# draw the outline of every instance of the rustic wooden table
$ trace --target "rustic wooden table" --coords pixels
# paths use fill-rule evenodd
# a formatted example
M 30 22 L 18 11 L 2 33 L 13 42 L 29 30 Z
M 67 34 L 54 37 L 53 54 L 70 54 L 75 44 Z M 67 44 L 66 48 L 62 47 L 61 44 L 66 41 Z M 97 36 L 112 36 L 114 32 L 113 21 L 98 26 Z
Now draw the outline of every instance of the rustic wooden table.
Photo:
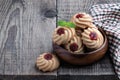
M 112 63 L 109 57 L 109 53 L 101 60 L 93 64 L 86 66 L 74 66 L 64 63 L 62 63 L 59 69 L 53 72 L 44 73 L 37 70 L 36 70 L 35 66 L 35 62 L 37 57 L 40 53 L 47 52 L 51 52 L 52 50 L 52 41 L 51 39 L 52 33 L 56 26 L 56 21 L 60 19 L 69 20 L 72 15 L 78 12 L 83 11 L 89 13 L 89 9 L 90 9 L 92 5 L 96 4 L 109 3 L 113 3 L 120 2 L 120 0 L 0 0 L 0 80 L 8 80 L 6 79 L 12 80 L 16 79 L 17 80 L 27 80 L 27 79 L 31 80 L 35 79 L 35 80 L 39 79 L 44 80 L 42 79 L 49 80 L 57 80 L 55 79 L 62 80 L 66 79 L 71 80 L 117 80 L 112 64 Z

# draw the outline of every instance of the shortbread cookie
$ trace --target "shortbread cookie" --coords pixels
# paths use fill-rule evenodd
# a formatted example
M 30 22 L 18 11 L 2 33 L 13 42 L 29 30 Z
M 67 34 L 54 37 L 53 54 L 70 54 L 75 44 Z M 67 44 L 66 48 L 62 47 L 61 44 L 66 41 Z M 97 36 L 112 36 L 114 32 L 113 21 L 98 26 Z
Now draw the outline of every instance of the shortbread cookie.
M 82 34 L 82 36 L 83 44 L 87 46 L 86 47 L 93 49 L 97 49 L 103 44 L 104 40 L 103 36 L 99 30 L 94 28 L 88 28 L 87 30 L 86 28 Z
M 89 14 L 83 13 L 78 13 L 72 16 L 74 17 L 71 18 L 71 22 L 72 22 L 79 28 L 84 29 L 90 27 L 95 27 L 96 28 L 94 24 L 93 25 L 93 20 L 91 16 Z
M 58 68 L 60 64 L 59 61 L 55 55 L 50 53 L 44 53 L 42 54 L 37 58 L 36 65 L 38 69 L 44 72 L 48 71 L 52 71 Z
M 53 34 L 53 42 L 57 44 L 58 45 L 65 44 L 69 42 L 71 40 L 72 36 L 76 35 L 75 30 L 74 28 L 62 27 L 60 26 L 56 28 Z
M 77 36 L 73 36 L 73 37 L 65 46 L 65 48 L 69 51 L 74 54 L 81 54 L 83 51 L 83 45 L 81 39 L 81 37 L 80 37 L 76 35 Z

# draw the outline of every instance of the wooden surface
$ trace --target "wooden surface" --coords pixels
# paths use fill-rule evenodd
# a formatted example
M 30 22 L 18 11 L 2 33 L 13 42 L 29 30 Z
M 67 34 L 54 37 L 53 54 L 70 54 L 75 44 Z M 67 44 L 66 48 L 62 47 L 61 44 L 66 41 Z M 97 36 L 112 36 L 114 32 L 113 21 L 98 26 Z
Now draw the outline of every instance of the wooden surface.
M 51 13 L 54 13 L 56 10 L 56 0 L 51 0 L 53 1 L 47 0 L 34 0 L 36 1 L 30 0 L 0 0 L 0 72 L 1 74 L 20 75 L 38 74 L 42 74 L 43 76 L 43 73 L 36 71 L 35 67 L 35 63 L 37 56 L 41 53 L 46 52 L 44 51 L 51 52 L 52 50 L 52 42 L 51 38 L 52 34 L 53 31 L 56 26 L 56 17 L 53 16 L 57 16 Z M 56 75 L 56 70 L 55 72 L 47 73 L 44 74 L 52 75 Z M 47 16 L 50 14 L 52 14 L 51 16 Z
M 101 60 L 95 63 L 88 66 L 72 66 L 68 64 L 64 63 L 62 63 L 60 68 L 57 70 L 53 72 L 43 73 L 35 69 L 35 61 L 37 57 L 40 53 L 47 52 L 52 52 L 52 42 L 51 38 L 52 34 L 53 31 L 56 26 L 56 20 L 58 20 L 63 19 L 68 21 L 72 15 L 76 13 L 77 12 L 83 11 L 89 13 L 89 9 L 90 9 L 92 5 L 96 4 L 109 3 L 113 3 L 120 2 L 120 0 L 0 0 L 0 74 L 3 75 L 10 75 L 8 76 L 0 76 L 0 80 L 6 79 L 10 79 L 13 80 L 14 79 L 21 80 L 32 79 L 30 80 L 41 78 L 41 79 L 45 79 L 47 80 L 48 78 L 54 80 L 58 78 L 59 80 L 68 79 L 73 80 L 71 79 L 77 80 L 81 79 L 82 80 L 97 80 L 95 79 L 102 80 L 111 80 L 116 79 L 116 76 L 114 72 L 112 64 L 110 61 L 109 56 L 108 58 L 109 53 Z

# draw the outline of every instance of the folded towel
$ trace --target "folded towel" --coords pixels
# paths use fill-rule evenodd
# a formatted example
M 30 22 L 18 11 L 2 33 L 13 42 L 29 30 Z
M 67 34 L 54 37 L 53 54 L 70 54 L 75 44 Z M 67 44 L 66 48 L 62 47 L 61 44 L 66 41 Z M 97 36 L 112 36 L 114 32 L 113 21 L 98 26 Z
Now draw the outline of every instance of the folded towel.
M 120 3 L 115 3 L 117 4 L 101 4 L 92 6 L 92 8 L 90 10 L 92 16 L 94 20 L 94 24 L 99 27 L 101 27 L 105 30 L 109 40 L 109 49 L 111 57 L 112 57 L 115 70 L 115 71 L 118 75 L 118 76 L 120 80 Z

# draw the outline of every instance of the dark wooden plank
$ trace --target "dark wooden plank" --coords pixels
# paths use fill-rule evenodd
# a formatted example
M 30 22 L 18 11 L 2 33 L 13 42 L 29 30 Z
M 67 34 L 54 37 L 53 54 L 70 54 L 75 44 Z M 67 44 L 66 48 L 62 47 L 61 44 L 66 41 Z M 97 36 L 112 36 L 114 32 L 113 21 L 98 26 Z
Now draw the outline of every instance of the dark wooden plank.
M 3 75 L 5 76 L 0 76 L 0 80 L 57 80 L 57 76 L 51 75 Z
M 87 66 L 72 66 L 65 63 L 62 64 L 62 68 L 61 66 L 60 69 L 58 71 L 58 75 L 92 75 L 90 76 L 97 75 L 115 75 L 113 67 L 108 56 L 108 55 L 101 60 L 94 64 Z M 115 1 L 111 0 L 58 0 L 57 3 L 58 16 L 58 20 L 65 20 L 69 21 L 72 15 L 78 12 L 84 12 L 89 13 L 89 9 L 90 10 L 92 5 L 99 4 L 113 3 L 120 2 L 120 0 L 113 0 Z
M 56 26 L 56 0 L 0 0 L 0 72 L 1 74 L 20 75 L 30 75 L 34 74 L 39 75 L 57 75 L 56 72 L 57 71 L 46 73 L 42 73 L 39 71 L 35 69 L 35 62 L 38 55 L 44 52 L 51 52 L 52 50 L 52 38 L 51 40 L 52 33 L 54 29 Z
M 78 75 L 80 76 L 76 75 L 71 76 L 69 75 L 60 75 L 62 76 L 58 76 L 57 80 L 119 80 L 116 76 L 110 75 L 95 75 L 97 76 L 93 75 L 94 76 L 86 75 Z
M 56 76 L 44 75 L 46 76 L 40 75 L 30 75 L 32 76 L 26 75 L 21 75 L 23 76 L 19 75 L 15 76 L 17 75 L 3 75 L 5 76 L 0 76 L 0 80 L 120 80 L 118 78 L 112 75 L 108 76 L 110 75 L 104 75 L 92 76 L 86 75 L 88 76 L 83 75 L 85 76 L 81 75 L 82 76 L 78 75 L 80 76 L 76 75 L 72 75 L 74 76 L 68 75 L 62 75 Z

